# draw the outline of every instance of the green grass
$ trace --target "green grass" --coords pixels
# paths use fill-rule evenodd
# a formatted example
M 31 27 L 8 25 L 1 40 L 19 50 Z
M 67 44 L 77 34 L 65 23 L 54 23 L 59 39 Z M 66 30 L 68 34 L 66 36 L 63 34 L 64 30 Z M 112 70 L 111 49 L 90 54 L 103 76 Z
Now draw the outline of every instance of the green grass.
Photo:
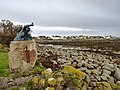
M 0 50 L 0 76 L 7 76 L 9 74 L 8 65 L 8 52 Z
M 0 77 L 6 77 L 10 75 L 11 74 L 9 70 L 8 57 L 8 52 L 4 50 L 1 50 L 0 48 Z M 45 69 L 45 67 L 41 65 L 41 64 L 38 60 L 36 63 L 33 71 L 25 72 L 22 73 L 22 72 L 16 74 L 15 72 L 13 76 L 14 77 L 26 76 L 30 76 L 29 75 L 37 73 Z
M 39 70 L 37 71 L 41 70 L 39 71 L 44 70 L 45 70 L 45 68 L 41 63 L 41 62 L 37 60 L 34 67 L 34 70 Z

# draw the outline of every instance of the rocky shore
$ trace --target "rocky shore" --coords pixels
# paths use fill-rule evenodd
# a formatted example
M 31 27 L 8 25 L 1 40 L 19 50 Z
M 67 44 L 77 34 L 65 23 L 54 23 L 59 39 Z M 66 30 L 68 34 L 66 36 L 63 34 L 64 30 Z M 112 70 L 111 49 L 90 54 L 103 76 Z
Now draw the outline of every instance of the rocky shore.
M 105 55 L 94 52 L 90 52 L 85 49 L 83 51 L 83 48 L 77 47 L 66 47 L 55 45 L 38 45 L 38 51 L 39 57 L 44 56 L 48 56 L 50 55 L 50 51 L 53 55 L 57 55 L 58 56 L 57 61 L 57 62 L 59 62 L 62 66 L 66 66 L 66 65 L 74 67 L 77 69 L 81 70 L 82 71 L 88 75 L 91 81 L 90 85 L 89 86 L 94 88 L 95 87 L 96 87 L 98 82 L 106 82 L 110 84 L 111 85 L 113 85 L 113 89 L 115 85 L 120 85 L 120 62 L 119 64 L 120 58 L 118 57 L 114 57 L 109 55 Z M 52 59 L 50 60 L 53 60 L 54 63 L 57 60 Z M 92 88 L 91 90 L 93 90 Z M 102 90 L 101 88 L 100 90 Z M 117 90 L 119 90 L 118 88 Z
M 9 76 L 5 77 L 0 77 L 0 90 L 120 90 L 120 53 L 118 52 L 114 52 L 99 50 L 99 51 L 95 49 L 91 51 L 89 48 L 84 48 L 71 46 L 53 45 L 37 44 L 37 49 L 38 59 L 35 66 L 32 71 L 17 73 L 10 73 Z

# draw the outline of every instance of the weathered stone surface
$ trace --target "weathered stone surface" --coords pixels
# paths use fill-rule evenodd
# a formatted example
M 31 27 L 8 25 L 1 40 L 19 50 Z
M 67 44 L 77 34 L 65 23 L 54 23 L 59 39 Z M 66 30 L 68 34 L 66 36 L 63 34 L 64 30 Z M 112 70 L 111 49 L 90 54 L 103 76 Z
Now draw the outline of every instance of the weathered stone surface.
M 117 69 L 114 75 L 114 77 L 118 80 L 120 80 L 120 69 Z
M 87 87 L 84 85 L 81 90 L 87 90 Z
M 105 76 L 101 76 L 101 79 L 105 81 L 106 80 L 107 82 L 107 77 Z
M 7 78 L 1 77 L 0 78 L 0 86 L 5 85 L 7 84 L 8 80 Z
M 37 55 L 36 44 L 34 40 L 30 40 L 28 41 L 12 41 L 10 45 L 9 60 L 9 67 L 11 71 L 26 71 L 30 70 L 34 67 L 37 57 Z
M 101 81 L 101 77 L 100 76 L 96 76 L 94 77 L 98 80 L 96 81 Z
M 114 66 L 111 64 L 104 64 L 102 68 L 105 69 L 110 70 L 108 71 L 113 71 Z
M 120 81 L 116 81 L 118 82 L 116 84 L 120 86 Z
M 109 77 L 108 83 L 109 81 L 110 85 L 112 83 L 113 85 L 114 81 L 114 78 L 113 77 Z
M 91 82 L 90 85 L 92 87 L 96 87 L 96 82 Z
M 112 73 L 108 70 L 104 69 L 103 71 L 103 75 L 106 75 L 104 76 L 109 75 Z
M 86 86 L 87 88 L 87 90 L 100 90 L 98 89 L 103 90 L 103 87 L 105 90 L 108 89 L 106 90 L 111 90 L 111 88 L 109 84 L 114 84 L 118 83 L 119 84 L 118 80 L 119 81 L 120 81 L 119 78 L 120 74 L 119 73 L 120 65 L 115 62 L 120 60 L 118 59 L 120 58 L 111 58 L 111 56 L 106 55 L 99 53 L 93 52 L 89 52 L 79 49 L 77 51 L 77 49 L 73 47 L 72 49 L 68 49 L 71 47 L 68 47 L 64 48 L 64 46 L 59 48 L 59 49 L 55 47 L 54 46 L 53 44 L 53 48 L 52 48 L 48 46 L 46 47 L 42 46 L 44 47 L 39 47 L 40 49 L 39 51 L 44 55 L 43 53 L 47 53 L 49 51 L 53 52 L 55 54 L 56 51 L 58 54 L 58 60 L 61 64 L 63 66 L 67 65 L 72 66 L 77 69 L 79 69 L 85 73 L 89 76 L 90 80 L 87 77 L 85 81 L 88 82 L 90 82 L 90 86 Z M 95 84 L 98 82 L 102 82 L 98 84 L 100 84 L 100 88 L 99 89 L 99 85 Z M 82 84 L 78 85 L 81 86 L 85 86 Z M 78 55 L 76 54 L 77 52 L 78 54 Z M 80 90 L 82 89 L 81 87 Z M 44 50 L 41 50 L 42 49 Z M 93 89 L 90 89 L 91 88 Z

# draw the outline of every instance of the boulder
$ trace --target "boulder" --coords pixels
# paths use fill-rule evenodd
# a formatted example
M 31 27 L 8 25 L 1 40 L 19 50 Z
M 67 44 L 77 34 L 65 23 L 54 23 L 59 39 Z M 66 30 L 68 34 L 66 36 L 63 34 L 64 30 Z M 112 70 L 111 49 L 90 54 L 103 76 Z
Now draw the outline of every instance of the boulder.
M 96 87 L 96 82 L 91 82 L 90 85 L 92 87 Z
M 113 64 L 104 64 L 102 68 L 105 69 L 110 70 L 108 71 L 113 71 L 114 67 Z
M 10 71 L 14 72 L 15 71 L 26 71 L 30 70 L 34 67 L 37 57 L 37 55 L 36 44 L 34 40 L 28 40 L 26 41 L 12 41 L 10 45 L 9 60 L 9 65 Z
M 110 84 L 114 84 L 114 80 L 115 81 L 113 77 L 109 77 L 108 81 Z
M 103 74 L 102 75 L 109 77 L 109 76 L 111 73 L 111 71 L 104 69 L 103 70 Z
M 108 81 L 107 76 L 101 76 L 101 79 L 105 81 Z
M 120 86 L 120 81 L 117 81 L 116 84 Z
M 96 76 L 94 77 L 98 80 L 96 81 L 101 81 L 101 77 L 100 76 Z
M 120 78 L 120 69 L 117 69 L 115 72 L 114 76 L 119 82 Z

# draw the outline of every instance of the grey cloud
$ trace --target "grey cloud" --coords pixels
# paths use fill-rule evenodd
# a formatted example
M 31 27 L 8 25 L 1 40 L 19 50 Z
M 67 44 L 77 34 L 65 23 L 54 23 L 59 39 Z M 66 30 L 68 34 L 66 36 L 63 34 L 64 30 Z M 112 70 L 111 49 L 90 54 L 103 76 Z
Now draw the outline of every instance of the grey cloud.
M 33 21 L 36 25 L 51 26 L 55 26 L 74 27 L 79 28 L 94 29 L 98 32 L 101 33 L 101 31 L 107 33 L 108 30 L 112 31 L 110 33 L 114 35 L 119 35 L 115 33 L 118 32 L 119 34 L 120 26 L 120 0 L 2 0 L 0 4 L 0 19 L 6 18 L 11 20 L 25 23 L 28 22 L 28 23 Z M 86 32 L 90 34 L 92 34 L 90 33 L 96 34 L 96 32 Z M 72 31 L 71 33 L 73 33 Z M 61 33 L 62 35 L 62 32 Z

